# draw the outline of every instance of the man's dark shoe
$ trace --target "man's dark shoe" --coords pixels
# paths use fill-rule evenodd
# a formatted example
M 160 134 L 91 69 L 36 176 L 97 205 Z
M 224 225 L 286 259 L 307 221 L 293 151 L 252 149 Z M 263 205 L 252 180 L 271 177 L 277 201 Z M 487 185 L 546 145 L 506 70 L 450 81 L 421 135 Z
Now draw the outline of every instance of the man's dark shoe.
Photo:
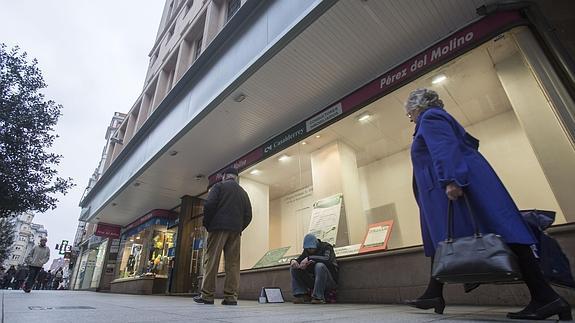
M 229 300 L 223 299 L 225 300 L 222 300 L 221 304 L 224 305 L 231 305 L 233 306 L 238 304 L 238 302 L 237 301 Z
M 309 304 L 311 301 L 311 297 L 308 295 L 297 295 L 293 296 L 295 297 L 293 301 L 294 304 Z
M 564 321 L 569 321 L 573 320 L 570 306 L 563 298 L 558 298 L 551 302 L 535 308 L 536 307 L 529 308 L 529 306 L 523 310 L 518 312 L 512 312 L 507 314 L 507 317 L 511 319 L 530 320 L 544 320 L 554 315 L 558 315 L 559 320 Z
M 194 298 L 193 296 L 193 301 L 200 304 L 208 304 L 213 305 L 214 303 L 213 299 L 212 301 L 211 301 L 203 299 L 202 296 L 195 296 Z
M 409 300 L 404 301 L 404 304 L 410 306 L 415 307 L 421 309 L 429 309 L 434 308 L 435 313 L 439 314 L 443 314 L 445 306 L 445 302 L 443 297 L 437 297 L 433 298 L 420 298 Z
M 314 297 L 313 299 L 312 297 L 311 304 L 326 304 L 326 301 L 322 299 L 317 298 Z

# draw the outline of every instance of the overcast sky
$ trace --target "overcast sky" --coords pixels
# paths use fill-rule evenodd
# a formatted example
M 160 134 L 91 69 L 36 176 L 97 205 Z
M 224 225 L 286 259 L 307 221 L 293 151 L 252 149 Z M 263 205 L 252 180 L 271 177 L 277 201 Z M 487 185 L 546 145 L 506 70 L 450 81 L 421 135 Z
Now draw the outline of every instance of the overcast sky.
M 72 178 L 77 185 L 65 196 L 59 196 L 58 208 L 35 216 L 34 222 L 45 226 L 48 231 L 48 244 L 52 250 L 52 259 L 59 257 L 54 249 L 55 244 L 63 240 L 73 241 L 80 212 L 78 204 L 90 177 L 98 163 L 104 146 L 106 129 L 115 111 L 127 113 L 141 92 L 149 60 L 148 54 L 153 45 L 165 0 L 0 0 L 0 40 L 10 48 L 17 45 L 32 58 L 36 58 L 48 87 L 44 92 L 47 98 L 63 105 L 62 115 L 55 131 L 59 136 L 52 150 L 64 156 L 58 168 L 59 176 Z

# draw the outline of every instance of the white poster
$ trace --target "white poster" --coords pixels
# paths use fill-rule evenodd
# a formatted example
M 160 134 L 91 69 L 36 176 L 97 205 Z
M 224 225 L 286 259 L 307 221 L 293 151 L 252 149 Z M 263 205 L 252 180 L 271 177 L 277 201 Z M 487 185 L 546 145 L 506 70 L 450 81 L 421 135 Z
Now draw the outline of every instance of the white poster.
M 361 244 L 357 244 L 353 245 L 345 246 L 342 247 L 334 248 L 334 250 L 336 257 L 340 257 L 349 255 L 353 255 L 358 254 L 361 246 Z
M 383 245 L 385 242 L 388 234 L 389 226 L 375 226 L 377 227 L 373 227 L 369 228 L 364 244 L 365 247 L 371 247 Z
M 343 197 L 341 193 L 316 201 L 313 206 L 308 233 L 312 233 L 319 239 L 330 244 L 335 245 L 336 241 L 339 220 L 341 212 Z

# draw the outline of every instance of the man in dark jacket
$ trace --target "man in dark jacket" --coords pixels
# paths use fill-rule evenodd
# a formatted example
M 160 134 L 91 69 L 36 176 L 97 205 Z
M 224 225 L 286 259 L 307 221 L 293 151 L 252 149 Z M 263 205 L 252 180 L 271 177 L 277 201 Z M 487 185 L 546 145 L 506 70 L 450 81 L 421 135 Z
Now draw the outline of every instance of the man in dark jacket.
M 240 250 L 241 232 L 250 224 L 252 217 L 252 210 L 248 194 L 238 183 L 238 171 L 234 168 L 229 168 L 224 171 L 222 181 L 214 185 L 209 191 L 208 197 L 204 205 L 204 212 L 203 225 L 207 229 L 208 234 L 204 265 L 204 274 L 201 295 L 193 298 L 195 302 L 203 304 L 214 304 L 215 283 L 221 254 L 223 249 L 225 264 L 225 276 L 223 305 L 237 305 L 240 272 Z
M 304 250 L 302 254 L 296 259 L 291 260 L 290 267 L 292 291 L 295 298 L 294 303 L 299 304 L 304 303 L 321 304 L 325 304 L 325 292 L 337 287 L 338 275 L 338 267 L 334 251 L 332 245 L 318 239 L 312 234 L 307 234 L 304 238 L 303 246 Z M 311 298 L 309 295 L 310 288 L 312 292 Z

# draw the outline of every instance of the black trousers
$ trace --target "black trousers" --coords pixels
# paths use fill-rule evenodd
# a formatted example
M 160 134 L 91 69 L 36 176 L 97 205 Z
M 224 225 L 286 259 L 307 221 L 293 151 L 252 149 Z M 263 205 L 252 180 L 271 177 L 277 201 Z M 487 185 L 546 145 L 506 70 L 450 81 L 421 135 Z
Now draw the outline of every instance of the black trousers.
M 29 270 L 25 285 L 26 285 L 26 288 L 32 289 L 36 280 L 38 274 L 42 267 L 39 267 L 29 266 Z

